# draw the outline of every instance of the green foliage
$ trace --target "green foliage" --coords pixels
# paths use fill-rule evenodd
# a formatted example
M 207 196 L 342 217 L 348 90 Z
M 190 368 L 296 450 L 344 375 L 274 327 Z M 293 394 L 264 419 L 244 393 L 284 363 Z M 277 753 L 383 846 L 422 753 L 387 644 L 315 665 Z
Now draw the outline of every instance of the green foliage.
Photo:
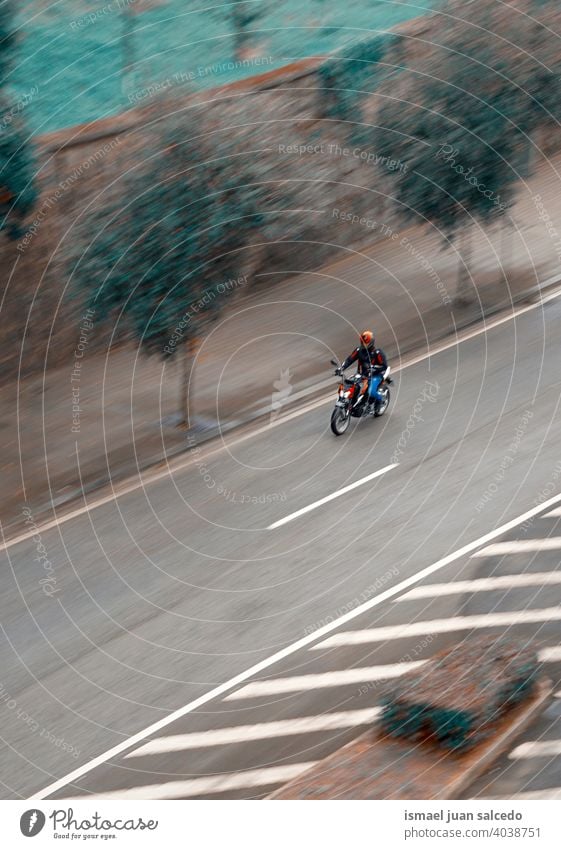
M 22 105 L 15 102 L 6 84 L 5 78 L 14 61 L 14 50 L 17 40 L 13 22 L 15 6 L 12 0 L 4 0 L 0 6 L 0 208 L 0 230 L 14 240 L 22 235 L 21 222 L 36 200 L 36 192 L 33 185 L 34 163 L 32 148 L 28 140 L 28 134 L 20 113 Z
M 508 15 L 503 4 L 491 4 L 486 0 L 443 0 L 440 7 L 444 14 L 433 19 L 435 28 L 432 47 L 417 60 L 414 52 L 409 66 L 379 93 L 387 99 L 380 112 L 376 141 L 377 152 L 405 162 L 408 169 L 395 174 L 395 195 L 405 221 L 428 220 L 442 230 L 446 237 L 452 237 L 471 217 L 489 224 L 508 208 L 528 155 L 533 131 L 559 111 L 558 92 L 561 79 L 561 63 L 553 24 L 559 28 L 559 10 L 551 0 L 517 0 Z
M 445 84 L 429 78 L 412 102 L 405 100 L 413 95 L 408 90 L 399 98 L 386 101 L 379 118 L 380 129 L 376 130 L 376 149 L 381 154 L 402 162 L 408 167 L 395 175 L 394 189 L 404 220 L 418 222 L 419 218 L 432 222 L 449 238 L 471 217 L 483 221 L 491 221 L 504 212 L 512 200 L 517 175 L 511 164 L 515 141 L 507 120 L 501 113 L 481 101 L 476 95 L 466 94 L 455 84 L 452 72 Z
M 456 21 L 455 25 L 446 27 L 437 35 L 439 44 L 462 64 L 465 73 L 460 79 L 464 88 L 478 92 L 489 104 L 497 106 L 512 123 L 511 131 L 516 132 L 519 143 L 540 124 L 559 113 L 558 94 L 561 75 L 561 60 L 558 47 L 561 18 L 557 0 L 517 0 L 509 12 L 500 4 L 493 4 L 483 0 L 474 0 L 467 6 L 463 0 L 445 0 L 442 5 L 444 12 Z
M 222 7 L 218 10 L 220 15 L 227 18 L 232 29 L 234 50 L 234 59 L 243 59 L 245 51 L 249 48 L 254 37 L 252 27 L 268 14 L 271 4 L 270 0 L 250 0 L 250 2 L 241 2 L 237 0 Z
M 241 168 L 239 159 L 226 155 L 232 151 L 210 150 L 194 137 L 192 129 L 177 123 L 166 128 L 145 164 L 126 178 L 122 187 L 123 202 L 94 220 L 85 222 L 77 242 L 88 246 L 75 269 L 78 285 L 89 294 L 93 307 L 114 318 L 120 311 L 127 326 L 146 353 L 172 356 L 180 345 L 197 336 L 204 324 L 217 316 L 226 299 L 219 289 L 230 277 L 240 278 L 240 253 L 262 218 L 258 211 L 259 191 L 252 183 L 252 176 Z M 173 345 L 169 343 L 182 319 L 181 335 Z
M 22 232 L 21 221 L 34 205 L 37 195 L 33 182 L 35 168 L 32 150 L 27 138 L 27 132 L 21 120 L 14 120 L 11 109 L 4 97 L 0 96 L 0 230 L 13 239 L 21 238 Z
M 6 75 L 13 65 L 14 50 L 18 37 L 14 27 L 14 20 L 16 8 L 15 0 L 0 0 L 0 83 L 3 87 Z
M 487 638 L 477 638 L 450 649 L 445 650 L 433 658 L 421 673 L 415 672 L 402 676 L 383 698 L 382 729 L 388 735 L 417 743 L 429 741 L 447 749 L 465 750 L 488 737 L 494 724 L 512 707 L 532 695 L 536 683 L 539 667 L 535 651 L 507 640 L 499 640 L 490 646 Z
M 325 117 L 349 123 L 349 134 L 353 141 L 359 144 L 363 137 L 368 140 L 371 134 L 365 132 L 360 126 L 364 98 L 375 90 L 387 73 L 385 67 L 380 64 L 387 52 L 397 41 L 396 36 L 388 33 L 359 41 L 342 50 L 338 51 L 321 65 L 318 72 L 322 99 L 322 110 Z
M 530 0 L 527 17 L 522 18 L 529 34 L 521 42 L 525 50 L 524 55 L 514 62 L 514 79 L 526 89 L 519 110 L 521 124 L 527 123 L 529 132 L 545 121 L 552 119 L 559 123 L 561 119 L 561 107 L 559 99 L 559 90 L 561 82 L 561 55 L 559 51 L 559 39 L 561 31 L 561 15 L 557 0 Z
M 497 219 L 511 204 L 519 175 L 520 151 L 528 146 L 526 134 L 535 124 L 536 116 L 531 117 L 527 94 L 522 91 L 521 82 L 532 88 L 536 81 L 521 78 L 518 51 L 506 48 L 493 31 L 497 23 L 488 4 L 476 0 L 469 8 L 469 21 L 456 16 L 454 26 L 435 36 L 438 42 L 427 56 L 413 68 L 402 73 L 381 93 L 386 99 L 379 116 L 375 145 L 379 153 L 401 160 L 408 167 L 395 175 L 395 197 L 401 205 L 402 216 L 407 222 L 425 219 L 435 225 L 450 239 L 472 218 L 487 223 Z M 448 0 L 444 5 L 448 14 L 468 15 L 468 11 L 454 0 Z M 518 84 L 513 81 L 518 73 Z

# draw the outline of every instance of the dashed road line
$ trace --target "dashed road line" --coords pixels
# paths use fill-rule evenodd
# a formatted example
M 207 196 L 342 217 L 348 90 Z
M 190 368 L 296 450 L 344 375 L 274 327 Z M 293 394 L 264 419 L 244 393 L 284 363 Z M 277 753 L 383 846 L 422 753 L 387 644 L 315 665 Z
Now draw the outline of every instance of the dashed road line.
M 269 525 L 267 529 L 270 530 L 276 529 L 314 510 L 327 503 L 332 501 L 353 490 L 383 475 L 397 467 L 400 464 L 394 463 L 383 468 L 309 505 Z
M 142 477 L 136 476 L 114 488 L 110 494 L 91 501 L 84 506 L 57 517 L 17 536 L 0 542 L 0 551 L 6 550 L 31 538 L 37 533 L 43 533 L 50 529 L 60 526 L 82 515 L 91 513 L 97 508 L 139 489 L 143 489 L 153 483 L 185 470 L 195 464 L 191 458 L 174 464 L 167 464 L 165 470 L 153 473 L 147 472 Z M 489 321 L 484 319 L 480 325 L 457 334 L 454 339 L 435 346 L 422 354 L 416 355 L 393 368 L 393 372 L 399 372 L 431 358 L 489 331 L 533 310 L 539 308 L 561 296 L 561 288 L 541 297 L 539 301 L 513 310 L 506 315 Z M 305 407 L 291 412 L 274 423 L 242 435 L 229 444 L 230 449 L 276 426 L 280 426 L 319 407 L 331 402 L 331 396 L 325 396 Z M 204 452 L 205 459 L 222 451 L 225 446 L 221 444 Z M 557 278 L 544 282 L 543 287 L 553 285 L 561 280 Z

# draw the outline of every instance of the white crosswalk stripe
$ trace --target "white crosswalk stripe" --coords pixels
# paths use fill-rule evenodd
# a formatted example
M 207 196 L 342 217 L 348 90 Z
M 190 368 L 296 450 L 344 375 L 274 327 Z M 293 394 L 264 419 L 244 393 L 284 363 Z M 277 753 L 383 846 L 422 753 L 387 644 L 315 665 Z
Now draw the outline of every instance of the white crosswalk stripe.
M 525 800 L 529 801 L 534 800 L 540 800 L 544 801 L 561 799 L 561 787 L 550 787 L 542 790 L 522 792 L 522 793 L 509 794 L 508 798 L 511 800 Z M 499 796 L 478 796 L 477 800 L 500 800 L 504 801 L 505 797 L 503 794 Z
M 543 662 L 557 662 L 561 661 L 561 646 L 554 646 L 541 649 L 539 653 L 539 659 Z
M 154 754 L 168 753 L 206 747 L 233 744 L 287 736 L 350 728 L 371 723 L 379 716 L 381 709 L 376 707 L 362 710 L 352 710 L 321 715 L 231 727 L 200 732 L 194 732 L 158 738 L 129 753 L 126 758 L 141 757 Z
M 392 679 L 419 668 L 429 662 L 430 658 L 425 660 L 369 667 L 359 667 L 329 672 L 251 682 L 251 683 L 225 697 L 225 701 L 255 698 L 325 688 L 338 687 L 352 684 L 367 683 Z M 543 663 L 561 661 L 561 646 L 554 646 L 541 649 L 538 653 L 538 660 Z M 347 636 L 357 633 L 362 635 L 366 632 L 348 632 Z M 456 621 L 452 619 L 443 621 Z M 361 638 L 360 642 L 365 641 Z
M 308 654 L 306 664 L 287 671 L 304 673 L 238 683 L 238 688 L 221 696 L 225 702 L 242 702 L 240 706 L 233 704 L 227 720 L 230 726 L 213 728 L 212 718 L 197 727 L 206 730 L 192 731 L 193 726 L 176 724 L 168 730 L 176 732 L 135 743 L 137 747 L 126 753 L 122 764 L 134 776 L 139 767 L 138 758 L 147 758 L 141 765 L 148 781 L 149 759 L 211 748 L 206 763 L 204 751 L 187 755 L 191 776 L 158 775 L 158 763 L 152 781 L 162 779 L 161 783 L 128 787 L 73 798 L 130 800 L 195 798 L 240 793 L 248 798 L 286 783 L 314 766 L 316 762 L 278 763 L 280 759 L 301 761 L 306 735 L 326 735 L 311 739 L 313 743 L 335 748 L 337 733 L 372 725 L 379 719 L 382 709 L 373 690 L 376 684 L 420 669 L 431 660 L 428 643 L 419 660 L 367 666 L 349 666 L 364 661 L 365 651 L 342 655 L 340 663 L 333 663 L 341 656 L 336 652 L 329 656 L 331 665 L 346 666 L 342 669 L 314 672 L 313 657 Z M 411 622 L 411 618 L 423 615 L 423 601 L 469 594 L 547 587 L 549 604 L 557 600 L 561 583 L 561 563 L 559 570 L 491 575 L 453 581 L 422 584 L 408 588 L 387 607 L 393 617 L 409 621 L 352 631 L 334 631 L 318 643 L 307 646 L 305 652 L 356 646 L 486 629 L 509 629 L 520 626 L 561 621 L 561 605 L 540 609 L 504 610 Z M 363 690 L 371 695 L 353 702 L 354 709 L 323 712 L 330 707 L 319 698 L 312 704 L 319 714 L 274 720 L 266 701 L 287 695 L 312 692 L 372 684 Z M 470 555 L 477 558 L 561 550 L 561 536 L 542 539 L 503 540 L 488 545 Z M 534 758 L 561 758 L 561 740 L 529 740 L 524 737 L 508 755 L 511 770 L 528 768 L 524 762 Z M 561 799 L 561 787 L 535 792 L 532 784 L 526 784 L 530 792 L 508 796 L 519 799 Z M 538 652 L 539 662 L 547 664 L 561 663 L 561 644 L 542 647 Z M 260 751 L 258 741 L 275 741 L 278 737 L 280 745 L 266 742 L 265 752 L 275 751 L 275 757 L 260 758 L 257 763 L 269 762 L 269 766 L 254 768 L 253 753 Z M 219 761 L 222 774 L 207 775 L 200 762 L 212 769 L 219 747 L 224 747 L 224 762 Z M 353 689 L 348 689 L 336 707 L 350 706 Z M 243 700 L 263 699 L 262 705 L 250 704 L 250 717 L 257 721 L 248 723 L 248 712 Z M 405 643 L 388 658 L 404 657 L 409 649 Z M 490 598 L 475 609 L 484 610 L 494 607 Z M 561 506 L 546 515 L 561 519 Z M 403 602 L 421 602 L 416 609 L 403 606 Z M 453 600 L 447 607 L 442 603 L 443 613 L 456 606 Z M 555 698 L 561 698 L 557 680 Z M 363 620 L 361 625 L 369 625 L 372 620 Z
M 396 602 L 411 601 L 427 598 L 438 597 L 464 593 L 474 593 L 505 589 L 514 589 L 523 587 L 561 585 L 561 571 L 559 572 L 531 573 L 518 574 L 436 584 L 422 585 L 411 590 L 396 599 Z
M 553 757 L 561 754 L 561 740 L 552 740 L 550 741 L 531 741 L 521 744 L 509 753 L 509 759 L 513 760 L 534 758 L 541 757 Z
M 392 664 L 378 666 L 354 668 L 330 672 L 280 678 L 253 682 L 228 695 L 224 700 L 231 700 L 253 698 L 324 688 L 328 688 L 360 683 L 389 679 L 397 677 L 422 665 L 424 661 L 417 662 Z
M 561 620 L 561 606 L 551 608 L 454 617 L 444 619 L 420 621 L 415 623 L 336 633 L 320 643 L 310 647 L 310 650 L 320 650 L 328 648 L 361 644 L 433 634 L 440 634 L 463 630 L 472 630 L 525 624 L 551 622 Z
M 561 537 L 549 537 L 541 538 L 505 541 L 491 544 L 477 551 L 471 555 L 474 558 L 512 554 L 526 553 L 542 551 L 561 550 Z
M 375 722 L 381 711 L 380 707 L 361 709 L 245 725 L 160 737 L 128 753 L 125 757 L 132 758 L 268 739 L 279 737 L 314 733 L 354 727 Z M 421 666 L 428 661 L 414 662 L 375 667 L 360 667 L 355 669 L 254 682 L 226 697 L 233 700 L 325 687 L 387 679 L 396 677 Z M 539 656 L 540 662 L 552 662 L 561 660 L 561 645 L 541 649 Z
M 558 507 L 545 514 L 545 518 L 557 518 L 561 517 L 561 507 Z
M 294 778 L 314 766 L 315 762 L 302 763 L 251 770 L 229 774 L 222 774 L 199 778 L 166 782 L 158 784 L 144 785 L 75 797 L 65 797 L 65 801 L 90 801 L 95 799 L 142 800 L 158 800 L 188 798 L 221 793 L 229 791 L 269 786 L 286 782 Z

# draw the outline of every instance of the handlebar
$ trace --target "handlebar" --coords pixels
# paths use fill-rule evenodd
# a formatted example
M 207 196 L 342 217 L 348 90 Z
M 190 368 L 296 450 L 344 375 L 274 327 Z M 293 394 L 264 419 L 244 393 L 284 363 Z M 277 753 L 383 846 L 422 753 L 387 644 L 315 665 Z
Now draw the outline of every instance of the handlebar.
M 378 374 L 382 374 L 386 372 L 386 367 L 381 365 L 370 365 L 370 375 Z M 329 362 L 336 367 L 334 374 L 338 376 L 342 376 L 344 371 L 342 365 L 333 359 Z M 367 377 L 364 374 L 363 377 Z

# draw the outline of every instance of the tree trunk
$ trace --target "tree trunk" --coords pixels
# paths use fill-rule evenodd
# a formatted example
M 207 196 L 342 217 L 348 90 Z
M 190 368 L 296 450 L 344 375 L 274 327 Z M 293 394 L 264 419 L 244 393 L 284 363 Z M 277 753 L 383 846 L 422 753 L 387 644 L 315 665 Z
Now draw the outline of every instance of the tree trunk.
M 136 62 L 134 36 L 135 25 L 134 12 L 129 6 L 123 10 L 122 21 L 122 41 L 121 39 L 122 53 L 121 88 L 123 95 L 128 96 L 132 91 L 134 87 L 135 68 Z
M 192 379 L 197 347 L 196 341 L 193 339 L 186 341 L 182 347 L 181 355 L 180 390 L 179 404 L 180 418 L 177 426 L 185 426 L 190 429 L 192 409 L 193 405 L 189 403 L 192 392 L 191 380 Z
M 501 268 L 501 284 L 504 280 L 508 287 L 509 282 L 508 275 L 508 271 L 511 259 L 512 249 L 512 231 L 510 225 L 505 224 L 504 216 L 501 215 L 500 220 L 501 231 L 500 236 L 500 252 L 499 257 Z
M 233 7 L 232 16 L 233 31 L 234 53 L 234 61 L 243 61 L 248 37 L 246 30 L 246 25 L 243 4 L 239 3 Z
M 540 162 L 541 140 L 540 128 L 537 128 L 529 132 L 529 138 L 525 150 L 525 157 L 522 169 L 521 170 L 521 176 L 527 178 L 531 177 Z
M 234 57 L 236 61 L 241 61 L 247 58 L 247 51 L 251 43 L 253 35 L 252 28 L 253 24 L 259 19 L 265 10 L 260 3 L 259 8 L 256 3 L 238 2 L 231 7 L 231 21 L 233 30 L 234 50 Z
M 470 231 L 468 227 L 462 232 L 460 256 L 459 258 L 457 288 L 455 299 L 456 306 L 468 306 L 473 300 L 472 284 L 469 271 L 471 256 L 471 246 Z

